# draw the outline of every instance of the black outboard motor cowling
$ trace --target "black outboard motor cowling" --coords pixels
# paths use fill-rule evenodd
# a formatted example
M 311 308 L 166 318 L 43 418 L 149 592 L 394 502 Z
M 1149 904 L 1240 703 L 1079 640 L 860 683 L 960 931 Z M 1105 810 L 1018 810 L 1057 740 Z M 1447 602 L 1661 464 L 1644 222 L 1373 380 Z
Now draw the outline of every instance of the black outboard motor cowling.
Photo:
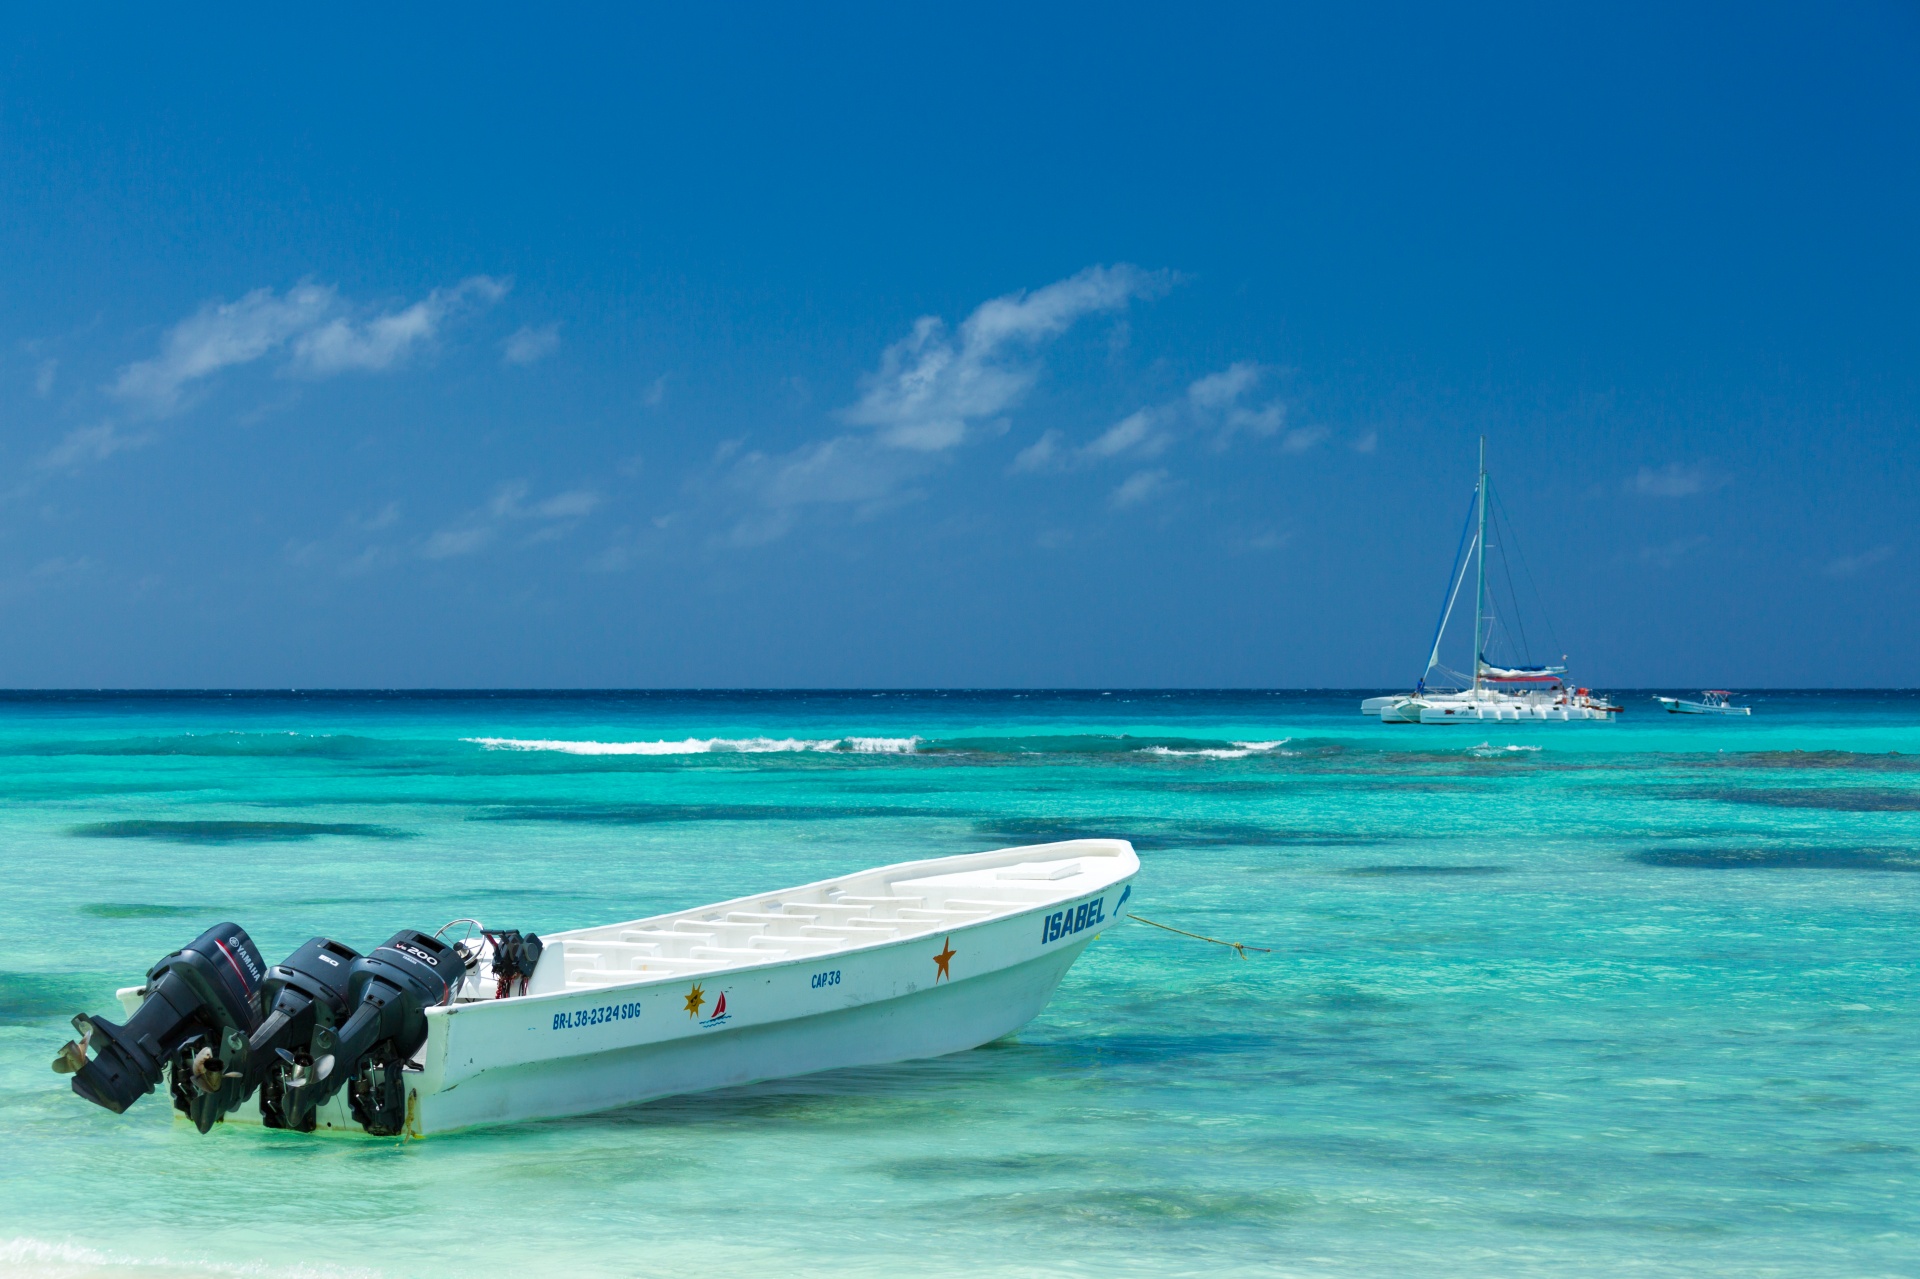
M 351 968 L 361 957 L 357 951 L 324 937 L 314 937 L 269 971 L 258 996 L 265 1016 L 248 1042 L 249 1086 L 256 1078 L 261 1089 L 260 1108 L 264 1126 L 309 1131 L 314 1127 L 313 1111 L 297 1109 L 289 1123 L 284 1088 L 288 1070 L 310 1069 L 316 1030 L 335 1028 L 348 1017 Z
M 257 996 L 266 969 L 248 934 L 235 924 L 222 923 L 157 963 L 148 973 L 144 1002 L 123 1025 L 81 1014 L 72 1019 L 81 1039 L 66 1045 L 54 1062 L 54 1070 L 74 1074 L 73 1092 L 117 1114 L 153 1089 L 166 1065 L 173 1065 L 172 1094 L 175 1106 L 189 1115 L 203 1132 L 245 1095 L 244 1071 L 230 1070 L 228 1058 L 244 1053 L 247 1039 L 260 1020 Z
M 423 931 L 403 930 L 352 965 L 347 1003 L 352 1012 L 336 1031 L 318 1026 L 312 1042 L 310 1070 L 287 1072 L 283 1087 L 283 1107 L 291 1127 L 297 1118 L 311 1125 L 313 1113 L 352 1080 L 348 1101 L 355 1118 L 374 1135 L 397 1135 L 404 1127 L 405 1090 L 401 1070 L 427 1039 L 426 1009 L 452 1000 L 467 972 L 468 959 L 461 951 Z

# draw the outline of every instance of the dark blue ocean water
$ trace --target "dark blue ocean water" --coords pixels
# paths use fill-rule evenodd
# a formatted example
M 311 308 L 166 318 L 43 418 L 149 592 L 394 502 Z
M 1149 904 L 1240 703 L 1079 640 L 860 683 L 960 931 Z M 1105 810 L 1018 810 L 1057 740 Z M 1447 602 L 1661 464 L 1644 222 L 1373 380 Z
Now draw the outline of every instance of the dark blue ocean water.
M 1751 721 L 1667 717 L 1640 691 L 1618 726 L 1381 727 L 1357 714 L 1359 693 L 43 695 L 0 698 L 0 1272 L 25 1275 L 882 1274 L 1920 1275 L 1920 698 L 1911 693 L 1761 693 Z M 1138 911 L 1182 928 L 1271 948 L 1249 959 L 1131 923 L 1093 945 L 1040 1018 L 1011 1039 L 950 1059 L 762 1085 L 591 1118 L 406 1142 L 307 1138 L 228 1126 L 202 1138 L 153 1098 L 119 1119 L 79 1101 L 47 1067 L 75 1010 L 113 1012 L 111 992 L 213 921 L 239 920 L 274 958 L 318 931 L 358 945 L 462 915 L 535 931 L 611 921 L 898 860 L 1079 834 L 1130 837 L 1142 853 Z

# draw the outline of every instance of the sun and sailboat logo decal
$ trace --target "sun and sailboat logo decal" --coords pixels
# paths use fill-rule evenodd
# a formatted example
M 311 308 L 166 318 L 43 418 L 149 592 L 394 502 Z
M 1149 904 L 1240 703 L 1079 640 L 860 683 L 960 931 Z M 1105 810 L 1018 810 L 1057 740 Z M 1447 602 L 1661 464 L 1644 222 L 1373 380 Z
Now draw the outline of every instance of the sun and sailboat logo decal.
M 690 1019 L 698 1021 L 702 1027 L 713 1027 L 723 1024 L 732 1018 L 727 1009 L 726 991 L 720 991 L 710 1015 L 703 1018 L 701 1015 L 706 1003 L 706 992 L 701 984 L 695 983 L 686 997 L 684 1006 Z

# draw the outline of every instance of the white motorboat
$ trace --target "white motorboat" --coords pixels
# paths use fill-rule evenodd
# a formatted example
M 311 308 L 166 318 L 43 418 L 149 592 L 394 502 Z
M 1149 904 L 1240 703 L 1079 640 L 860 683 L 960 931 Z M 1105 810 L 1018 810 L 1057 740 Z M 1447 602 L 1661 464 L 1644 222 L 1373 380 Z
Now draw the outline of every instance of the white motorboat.
M 1622 708 L 1586 688 L 1568 688 L 1565 665 L 1500 665 L 1489 661 L 1486 654 L 1494 638 L 1496 617 L 1490 607 L 1486 566 L 1490 487 L 1485 461 L 1485 437 L 1481 437 L 1478 481 L 1453 570 L 1449 570 L 1449 588 L 1425 669 L 1411 693 L 1363 698 L 1360 711 L 1385 723 L 1468 724 L 1505 721 L 1543 723 L 1610 722 Z M 1472 675 L 1468 678 L 1441 666 L 1440 653 L 1448 622 L 1470 567 L 1475 570 L 1476 580 Z M 1438 688 L 1429 685 L 1437 669 L 1466 687 Z
M 1659 696 L 1655 698 L 1669 713 L 1748 716 L 1752 714 L 1751 707 L 1731 705 L 1729 701 L 1732 694 L 1729 690 L 1704 690 L 1699 701 L 1687 699 Z
M 967 1050 L 1014 1032 L 1040 1012 L 1072 963 L 1105 928 L 1125 917 L 1139 860 L 1125 840 L 1085 839 L 905 863 L 663 915 L 547 935 L 528 974 L 515 967 L 519 934 L 482 933 L 456 946 L 410 931 L 345 966 L 353 971 L 410 964 L 424 976 L 422 1040 L 384 1065 L 373 1048 L 342 1064 L 376 995 L 343 996 L 332 1021 L 270 1054 L 263 1047 L 296 1018 L 327 999 L 326 980 L 352 990 L 339 963 L 354 952 L 319 937 L 268 971 L 240 929 L 224 924 L 157 965 L 146 984 L 117 992 L 130 1017 L 126 1028 L 79 1016 L 80 1037 L 54 1066 L 76 1073 L 75 1092 L 117 1111 L 154 1085 L 163 1059 L 172 1061 L 175 1103 L 205 1129 L 223 1118 L 304 1129 L 423 1136 L 474 1126 L 588 1114 L 673 1095 L 839 1068 L 897 1062 Z M 178 1043 L 140 1057 L 138 1025 L 171 1025 L 189 976 L 221 1006 L 217 978 L 239 993 L 251 972 L 254 990 L 226 1001 L 236 1024 L 221 1032 L 217 1007 Z M 293 1101 L 331 1073 L 335 1092 L 303 1113 Z M 303 967 L 313 974 L 306 1007 L 286 995 Z M 99 1058 L 86 1056 L 93 1036 L 102 1041 Z M 425 963 L 450 970 L 440 981 Z

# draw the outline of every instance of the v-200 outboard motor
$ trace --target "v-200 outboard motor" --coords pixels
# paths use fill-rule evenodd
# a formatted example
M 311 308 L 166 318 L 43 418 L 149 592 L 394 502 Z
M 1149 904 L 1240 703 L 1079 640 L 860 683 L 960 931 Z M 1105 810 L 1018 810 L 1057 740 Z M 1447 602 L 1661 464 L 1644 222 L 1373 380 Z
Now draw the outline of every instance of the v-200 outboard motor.
M 163 958 L 148 971 L 144 1001 L 124 1025 L 82 1014 L 72 1018 L 81 1038 L 66 1045 L 52 1064 L 57 1072 L 74 1074 L 73 1092 L 117 1114 L 154 1088 L 165 1066 L 172 1065 L 171 1093 L 175 1107 L 188 1115 L 204 1133 L 251 1088 L 244 1067 L 248 1037 L 260 1021 L 258 994 L 265 967 L 248 934 L 235 924 L 224 923 L 211 928 L 187 946 Z
M 398 933 L 352 965 L 347 1003 L 352 1012 L 338 1028 L 315 1026 L 308 1067 L 287 1066 L 281 1084 L 281 1107 L 287 1127 L 311 1129 L 314 1113 L 350 1081 L 349 1108 L 368 1133 L 387 1137 L 402 1132 L 405 1120 L 404 1066 L 427 1039 L 426 1009 L 451 1001 L 465 975 L 469 960 L 463 952 L 425 932 L 408 929 Z
M 334 1030 L 349 1014 L 348 998 L 352 965 L 361 958 L 357 951 L 324 937 L 314 937 L 269 971 L 258 996 L 265 1016 L 248 1043 L 250 1085 L 256 1078 L 261 1088 L 260 1109 L 264 1126 L 309 1131 L 315 1126 L 313 1110 L 297 1107 L 290 1122 L 287 1110 L 284 1087 L 289 1069 L 300 1073 L 311 1068 L 313 1043 L 318 1029 Z

